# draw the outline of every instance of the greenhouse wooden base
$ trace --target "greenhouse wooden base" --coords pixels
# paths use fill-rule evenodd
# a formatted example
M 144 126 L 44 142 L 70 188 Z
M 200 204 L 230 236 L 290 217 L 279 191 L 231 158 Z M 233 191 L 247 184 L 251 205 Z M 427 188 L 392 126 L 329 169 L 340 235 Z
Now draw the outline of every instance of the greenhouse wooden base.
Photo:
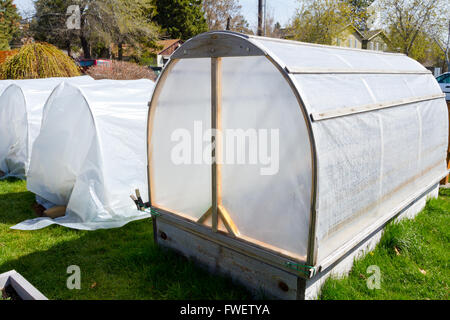
M 229 276 L 235 281 L 244 285 L 257 297 L 281 299 L 316 299 L 325 280 L 330 276 L 341 277 L 345 275 L 351 270 L 354 260 L 362 256 L 369 251 L 373 250 L 381 237 L 385 224 L 381 226 L 369 235 L 341 258 L 324 270 L 319 271 L 312 279 L 306 279 L 297 275 L 294 271 L 285 269 L 266 262 L 261 252 L 255 252 L 251 255 L 245 253 L 242 247 L 233 248 L 232 244 L 223 245 L 219 239 L 209 239 L 205 234 L 191 230 L 184 224 L 183 220 L 163 214 L 154 220 L 155 241 L 161 246 L 174 250 L 205 267 L 211 272 Z M 393 218 L 397 219 L 412 218 L 424 208 L 427 198 L 438 196 L 439 185 L 435 184 L 417 199 Z M 253 250 L 250 246 L 245 250 Z

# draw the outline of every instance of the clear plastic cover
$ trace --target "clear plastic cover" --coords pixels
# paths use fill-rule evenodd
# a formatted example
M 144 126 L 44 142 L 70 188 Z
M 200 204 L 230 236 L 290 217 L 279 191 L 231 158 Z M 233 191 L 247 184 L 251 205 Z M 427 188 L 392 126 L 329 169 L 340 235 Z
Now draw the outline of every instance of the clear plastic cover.
M 302 112 L 292 89 L 273 64 L 265 57 L 250 57 L 246 58 L 222 58 L 222 64 L 220 121 L 218 125 L 222 134 L 222 147 L 218 167 L 219 205 L 226 211 L 237 228 L 239 237 L 296 257 L 305 258 L 308 234 L 311 196 L 311 151 L 308 134 Z M 210 142 L 211 116 L 211 58 L 179 60 L 168 75 L 157 103 L 151 126 L 151 189 L 153 205 L 196 221 L 212 207 L 212 165 L 202 160 L 195 164 L 195 144 L 200 133 L 203 148 Z M 173 154 L 179 141 L 175 139 L 180 129 L 190 136 L 191 163 L 174 163 Z M 249 131 L 256 136 L 256 145 L 243 144 L 246 159 L 239 163 L 238 149 L 228 150 L 230 139 L 237 139 L 237 130 Z M 256 163 L 247 160 L 252 147 L 257 147 Z M 210 150 L 205 148 L 202 153 L 208 158 Z M 195 132 L 195 128 L 204 132 Z M 269 202 L 261 200 L 271 198 Z
M 289 68 L 308 70 L 357 70 L 378 71 L 382 70 L 399 71 L 421 71 L 426 70 L 420 63 L 401 54 L 386 53 L 367 50 L 362 50 L 328 46 L 289 41 L 272 40 L 267 38 L 251 37 L 251 39 L 264 47 L 268 50 L 270 55 L 274 55 L 276 57 Z
M 442 93 L 434 78 L 421 64 L 403 55 L 299 43 L 250 36 L 249 41 L 266 51 L 271 58 L 289 70 L 307 71 L 311 74 L 289 74 L 305 105 L 308 117 L 317 112 L 377 104 L 390 104 L 406 99 L 409 103 L 379 110 L 311 122 L 316 149 L 317 167 L 316 206 L 317 222 L 315 238 L 317 242 L 319 264 L 338 249 L 381 220 L 389 219 L 400 206 L 414 199 L 422 189 L 438 180 L 447 171 L 445 162 L 448 137 L 448 116 L 444 99 L 413 101 L 438 95 Z M 251 139 L 253 128 L 257 133 L 269 129 L 279 129 L 279 169 L 275 175 L 261 175 L 261 165 L 248 162 L 231 164 L 226 162 L 220 165 L 220 204 L 227 212 L 239 231 L 239 237 L 274 248 L 278 251 L 292 255 L 304 256 L 307 250 L 312 168 L 308 132 L 299 106 L 283 75 L 264 57 L 224 57 L 222 65 L 222 88 L 221 129 L 241 129 Z M 155 179 L 152 185 L 152 194 L 156 195 L 156 203 L 171 211 L 197 220 L 210 206 L 211 166 L 183 168 L 170 165 L 170 132 L 179 127 L 190 129 L 194 120 L 201 119 L 210 128 L 210 58 L 179 60 L 162 86 L 161 101 L 157 103 L 152 139 L 152 160 Z M 251 147 L 246 147 L 246 159 L 250 159 Z M 221 156 L 226 158 L 228 150 Z
M 313 124 L 319 158 L 318 182 L 318 226 L 317 230 L 319 261 L 323 260 L 334 251 L 381 218 L 388 217 L 405 201 L 413 201 L 418 192 L 431 183 L 437 183 L 439 178 L 446 172 L 445 160 L 448 132 L 446 121 L 446 107 L 442 100 L 434 100 L 373 112 L 321 121 Z
M 224 147 L 223 160 L 226 164 L 221 165 L 222 189 L 222 204 L 236 225 L 240 233 L 240 237 L 275 247 L 279 251 L 284 252 L 292 256 L 306 257 L 311 203 L 312 166 L 311 161 L 311 149 L 305 121 L 300 107 L 292 89 L 277 68 L 265 57 L 248 57 L 244 58 L 223 58 L 222 122 L 221 127 L 228 147 L 231 142 L 228 133 L 238 130 L 247 131 L 249 140 L 253 134 L 259 144 L 255 147 L 248 139 L 245 145 L 247 160 L 239 164 L 237 141 L 234 149 Z M 249 158 L 252 146 L 258 150 L 258 156 L 253 163 Z M 226 159 L 234 155 L 229 152 L 234 152 L 235 158 Z
M 410 199 L 417 191 L 436 180 L 445 172 L 446 118 L 445 104 L 442 99 L 408 104 L 366 113 L 352 115 L 319 121 L 312 124 L 317 149 L 318 167 L 317 215 L 318 261 L 323 260 L 341 246 L 381 218 L 388 216 L 404 201 Z M 412 99 L 438 95 L 442 93 L 433 76 L 429 74 L 296 74 L 294 77 L 300 93 L 309 113 L 313 113 L 372 104 L 394 103 L 403 99 Z M 429 110 L 431 105 L 435 106 L 432 113 L 426 113 L 427 118 L 423 120 L 425 110 Z M 407 61 L 402 65 L 410 65 L 409 58 L 400 56 Z M 424 136 L 424 130 L 434 130 L 428 134 Z M 431 153 L 423 148 L 431 148 Z
M 211 126 L 211 59 L 203 59 L 180 60 L 170 72 L 164 84 L 164 88 L 160 94 L 151 124 L 152 131 L 150 148 L 151 186 L 152 205 L 156 207 L 180 214 L 192 220 L 198 220 L 211 206 L 211 166 L 203 161 L 203 150 L 209 142 L 208 137 L 203 135 Z M 184 142 L 188 144 L 185 152 L 181 149 Z
M 376 103 L 386 103 L 398 101 L 403 99 L 418 98 L 442 93 L 439 87 L 436 87 L 436 80 L 430 75 L 425 74 L 421 75 L 408 74 L 404 75 L 393 74 L 389 75 L 371 74 L 323 74 L 319 75 L 299 74 L 294 76 L 302 93 L 302 99 L 308 107 L 308 111 L 312 113 L 351 107 L 356 107 Z

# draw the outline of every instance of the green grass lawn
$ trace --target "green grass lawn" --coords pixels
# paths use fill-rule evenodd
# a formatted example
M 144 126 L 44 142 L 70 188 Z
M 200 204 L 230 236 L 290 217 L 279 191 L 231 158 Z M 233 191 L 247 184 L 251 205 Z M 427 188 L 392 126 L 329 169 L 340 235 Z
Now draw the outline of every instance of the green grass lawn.
M 8 229 L 12 226 L 26 219 L 36 218 L 30 208 L 34 200 L 34 195 L 26 191 L 26 183 L 22 181 L 0 181 L 0 273 L 14 269 L 20 273 L 50 299 L 245 299 L 251 297 L 243 287 L 234 285 L 228 279 L 211 275 L 180 256 L 160 249 L 153 243 L 152 223 L 150 219 L 133 222 L 121 228 L 116 229 L 92 231 L 81 231 L 55 226 L 36 231 L 21 231 Z M 78 265 L 81 270 L 81 290 L 68 290 L 65 284 L 69 275 L 66 268 L 71 265 Z
M 80 231 L 54 226 L 36 231 L 17 231 L 8 228 L 24 220 L 35 217 L 30 208 L 35 196 L 26 191 L 26 183 L 22 181 L 0 181 L 0 273 L 15 269 L 24 276 L 50 299 L 247 299 L 251 296 L 246 290 L 225 278 L 210 275 L 183 258 L 159 248 L 153 243 L 152 225 L 149 219 L 130 223 L 122 228 L 96 231 Z M 339 280 L 328 280 L 320 298 L 328 299 L 448 299 L 450 275 L 449 264 L 450 210 L 450 190 L 442 190 L 440 198 L 429 202 L 425 210 L 413 221 L 404 221 L 399 224 L 391 225 L 375 251 L 356 263 L 349 277 Z M 368 290 L 366 284 L 368 265 L 379 265 L 382 276 L 381 290 Z M 81 290 L 70 290 L 66 288 L 67 268 L 71 265 L 78 265 L 81 269 Z
M 450 189 L 440 189 L 440 198 L 430 200 L 424 210 L 413 220 L 403 220 L 399 223 L 389 225 L 376 249 L 355 263 L 349 276 L 339 280 L 328 279 L 322 291 L 321 299 L 449 299 L 450 271 L 449 267 L 450 257 Z M 370 290 L 367 286 L 367 278 L 373 274 L 365 272 L 370 265 L 375 265 L 379 267 L 381 272 L 381 288 Z

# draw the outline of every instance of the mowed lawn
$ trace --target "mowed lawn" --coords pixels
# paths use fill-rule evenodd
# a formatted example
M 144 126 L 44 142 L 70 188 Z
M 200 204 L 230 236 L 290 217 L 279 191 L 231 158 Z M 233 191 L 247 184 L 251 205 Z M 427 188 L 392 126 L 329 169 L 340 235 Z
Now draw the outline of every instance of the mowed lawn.
M 327 281 L 322 291 L 321 299 L 423 299 L 448 300 L 450 291 L 450 189 L 441 189 L 439 198 L 430 200 L 424 210 L 413 220 L 404 219 L 399 223 L 389 225 L 376 249 L 355 263 L 349 276 L 340 280 L 331 279 Z M 366 280 L 374 274 L 367 272 L 368 267 L 374 265 L 380 268 L 381 280 L 380 289 L 369 290 Z
M 226 278 L 214 276 L 178 255 L 159 249 L 153 242 L 152 223 L 150 219 L 133 222 L 121 228 L 95 231 L 81 231 L 55 226 L 35 231 L 19 231 L 8 228 L 26 219 L 36 218 L 30 208 L 35 196 L 27 191 L 25 181 L 0 181 L 0 273 L 14 269 L 20 273 L 50 299 L 246 299 L 250 297 L 249 293 L 243 288 L 234 284 Z M 66 284 L 69 275 L 66 268 L 71 265 L 78 265 L 81 271 L 81 290 L 68 290 Z
M 14 224 L 35 217 L 30 208 L 35 196 L 26 191 L 26 183 L 20 180 L 0 181 L 0 273 L 14 269 L 21 273 L 50 299 L 250 299 L 251 295 L 242 287 L 234 284 L 227 278 L 210 275 L 187 260 L 173 253 L 162 250 L 153 244 L 152 224 L 150 219 L 130 223 L 122 228 L 96 231 L 80 231 L 54 226 L 36 231 L 20 231 L 8 229 Z M 375 251 L 357 262 L 349 277 L 339 280 L 328 280 L 320 298 L 325 299 L 448 299 L 450 276 L 449 264 L 450 210 L 450 190 L 441 190 L 440 199 L 430 201 L 424 211 L 414 220 L 403 221 L 399 224 L 391 225 Z M 81 290 L 70 290 L 66 288 L 67 268 L 72 264 L 81 268 Z M 371 275 L 365 272 L 370 265 L 379 265 L 381 273 L 381 290 L 368 290 L 365 280 Z

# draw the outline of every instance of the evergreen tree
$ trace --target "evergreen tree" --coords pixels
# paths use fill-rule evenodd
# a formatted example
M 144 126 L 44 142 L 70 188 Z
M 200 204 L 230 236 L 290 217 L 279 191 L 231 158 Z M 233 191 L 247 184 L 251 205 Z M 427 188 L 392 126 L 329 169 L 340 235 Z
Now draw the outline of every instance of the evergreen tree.
M 200 33 L 208 31 L 208 26 L 202 8 L 202 0 L 156 0 L 157 13 L 155 17 L 156 22 L 166 31 L 167 35 L 173 38 L 188 39 Z
M 17 9 L 12 0 L 0 0 L 0 50 L 9 50 L 10 48 L 9 44 L 14 37 L 18 35 L 19 31 L 20 22 L 21 18 L 17 11 Z
M 66 48 L 69 52 L 72 45 L 80 45 L 86 58 L 90 58 L 92 49 L 99 48 L 108 49 L 110 43 L 115 43 L 119 48 L 119 58 L 121 58 L 122 46 L 126 44 L 137 48 L 141 46 L 152 46 L 159 34 L 159 29 L 152 20 L 155 9 L 154 0 L 79 0 L 75 2 L 80 8 L 80 29 L 69 30 L 66 25 L 68 17 L 66 13 L 69 5 L 73 5 L 73 0 L 37 0 L 35 4 L 36 14 L 31 27 L 35 39 L 52 43 L 60 47 Z

